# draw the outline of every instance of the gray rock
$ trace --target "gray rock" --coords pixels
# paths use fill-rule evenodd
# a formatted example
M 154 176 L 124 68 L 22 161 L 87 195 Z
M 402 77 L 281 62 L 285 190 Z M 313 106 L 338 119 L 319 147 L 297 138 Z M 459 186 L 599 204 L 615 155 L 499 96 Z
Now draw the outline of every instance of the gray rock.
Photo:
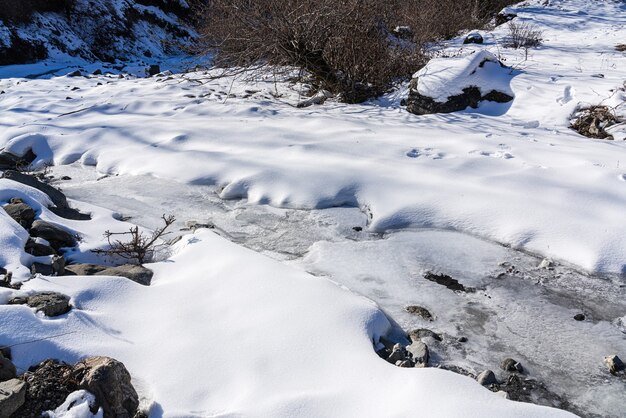
M 581 313 L 574 315 L 574 319 L 577 321 L 584 321 L 586 318 L 587 317 L 583 314 Z
M 406 350 L 413 355 L 413 360 L 417 363 L 424 364 L 424 365 L 428 364 L 429 358 L 429 350 L 427 345 L 420 341 L 414 341 L 411 345 L 407 346 Z
M 495 374 L 490 370 L 485 370 L 478 375 L 476 379 L 478 383 L 484 386 L 488 386 L 494 384 L 498 384 L 498 380 L 496 378 Z
M 40 220 L 36 220 L 33 224 L 30 231 L 32 236 L 43 238 L 51 244 L 51 246 L 57 250 L 64 247 L 72 247 L 76 245 L 76 240 L 74 236 L 60 227 L 48 222 Z
M 29 307 L 33 308 L 49 317 L 53 317 L 65 314 L 70 310 L 69 297 L 60 293 L 52 292 L 46 292 L 28 297 L 26 303 Z
M 11 218 L 12 218 L 19 224 L 26 229 L 30 228 L 35 218 L 36 214 L 33 208 L 22 202 L 18 203 L 11 203 L 4 206 L 4 209 Z
M 150 76 L 154 76 L 160 73 L 161 72 L 160 67 L 159 65 L 150 65 L 147 70 L 147 74 Z
M 14 365 L 11 360 L 7 358 L 2 354 L 0 354 L 0 382 L 3 382 L 12 379 L 16 377 L 16 369 Z
M 27 385 L 24 381 L 17 379 L 11 379 L 11 380 L 0 382 L 0 417 L 11 417 L 24 403 L 27 389 Z
M 90 264 L 75 264 L 65 266 L 65 274 L 68 275 L 91 276 L 110 276 L 125 277 L 133 281 L 143 285 L 150 285 L 153 274 L 152 271 L 142 266 L 134 265 L 125 265 L 114 267 Z
M 419 341 L 423 338 L 432 338 L 440 342 L 442 341 L 442 336 L 428 329 L 416 329 L 411 331 L 410 331 L 408 335 L 410 340 L 413 341 Z
M 60 276 L 64 274 L 65 262 L 65 258 L 62 256 L 55 256 L 52 258 L 52 262 L 51 264 L 54 274 Z
M 610 373 L 614 375 L 618 373 L 626 370 L 626 367 L 620 358 L 616 355 L 611 355 L 606 357 L 605 357 L 604 361 L 608 368 Z
M 512 372 L 523 373 L 523 368 L 521 364 L 515 360 L 511 358 L 507 358 L 502 362 L 501 366 L 502 370 L 509 372 Z
M 432 315 L 427 309 L 420 306 L 414 305 L 410 305 L 405 308 L 405 309 L 408 313 L 418 315 L 425 319 L 426 319 L 430 321 L 434 320 Z
M 106 357 L 92 357 L 79 362 L 74 368 L 74 375 L 80 388 L 87 390 L 95 396 L 98 406 L 103 408 L 105 418 L 132 418 L 137 411 L 139 403 L 138 395 L 131 382 L 131 377 L 125 366 L 120 362 L 114 359 Z

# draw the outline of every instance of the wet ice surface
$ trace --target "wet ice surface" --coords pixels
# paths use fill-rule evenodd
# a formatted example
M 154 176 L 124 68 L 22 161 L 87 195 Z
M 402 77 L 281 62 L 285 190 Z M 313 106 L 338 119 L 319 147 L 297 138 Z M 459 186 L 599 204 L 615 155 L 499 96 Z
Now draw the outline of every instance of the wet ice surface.
M 174 214 L 178 219 L 175 233 L 182 234 L 189 221 L 214 225 L 217 232 L 235 242 L 318 275 L 325 276 L 375 301 L 406 331 L 425 327 L 442 335 L 442 343 L 430 338 L 423 340 L 430 346 L 433 364 L 460 367 L 474 374 L 490 368 L 502 379 L 507 376 L 498 366 L 504 358 L 511 357 L 521 362 L 529 377 L 544 382 L 548 389 L 566 398 L 579 413 L 590 416 L 622 416 L 626 406 L 626 381 L 608 374 L 602 360 L 608 354 L 626 355 L 626 330 L 623 323 L 626 312 L 626 279 L 616 276 L 591 277 L 570 267 L 556 264 L 551 268 L 540 268 L 540 258 L 457 232 L 434 230 L 406 230 L 383 235 L 367 233 L 367 216 L 357 208 L 337 208 L 309 211 L 282 209 L 221 200 L 212 187 L 185 185 L 146 176 L 102 176 L 92 169 L 74 165 L 53 168 L 56 179 L 68 174 L 72 180 L 58 182 L 68 197 L 117 211 L 135 223 L 150 228 L 158 227 L 161 214 Z M 474 292 L 456 292 L 423 277 L 428 271 L 449 275 Z M 435 316 L 432 322 L 404 311 L 409 304 L 427 308 Z M 586 314 L 585 321 L 573 320 L 578 313 Z M 467 343 L 458 342 L 459 337 L 467 337 Z

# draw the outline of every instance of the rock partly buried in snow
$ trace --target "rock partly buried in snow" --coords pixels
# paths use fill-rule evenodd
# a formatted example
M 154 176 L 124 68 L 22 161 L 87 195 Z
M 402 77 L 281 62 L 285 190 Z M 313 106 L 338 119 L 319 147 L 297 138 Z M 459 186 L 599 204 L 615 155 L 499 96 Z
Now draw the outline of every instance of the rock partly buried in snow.
M 505 66 L 490 52 L 482 50 L 466 56 L 450 58 L 435 58 L 414 75 L 406 103 L 407 111 L 419 115 L 438 113 L 449 113 L 463 110 L 469 107 L 477 108 L 482 100 L 503 103 L 513 101 L 513 93 L 510 87 L 511 70 Z
M 36 214 L 33 208 L 32 208 L 19 199 L 12 199 L 11 203 L 4 206 L 4 209 L 9 216 L 26 229 L 30 228 L 35 218 Z
M 408 313 L 413 314 L 420 316 L 425 319 L 432 321 L 433 317 L 431 313 L 427 309 L 420 306 L 414 305 L 410 305 L 405 308 L 405 309 Z
M 34 176 L 22 173 L 12 170 L 8 170 L 4 172 L 3 177 L 26 185 L 39 190 L 48 195 L 54 206 L 49 209 L 57 215 L 67 219 L 78 220 L 87 220 L 91 219 L 90 215 L 81 213 L 75 209 L 71 208 L 68 203 L 65 195 L 59 190 L 41 181 Z
M 0 383 L 0 417 L 12 417 L 15 412 L 25 403 L 25 397 L 27 389 L 27 385 L 24 381 L 17 379 L 12 379 Z
M 489 370 L 485 370 L 478 375 L 476 379 L 478 383 L 484 386 L 488 386 L 494 384 L 498 384 L 498 381 L 493 371 Z
M 442 340 L 442 336 L 428 329 L 417 329 L 410 331 L 408 334 L 410 340 L 414 342 L 418 341 L 422 338 L 432 338 L 437 341 L 441 342 Z
M 60 293 L 52 292 L 46 292 L 30 296 L 26 300 L 26 304 L 30 307 L 36 309 L 37 312 L 41 312 L 48 317 L 53 317 L 65 314 L 70 311 L 69 297 Z
M 16 377 L 16 369 L 14 365 L 11 360 L 7 358 L 2 354 L 0 352 L 0 382 L 3 382 L 12 379 Z
M 616 355 L 613 355 L 605 357 L 604 361 L 608 368 L 610 373 L 614 375 L 620 372 L 622 372 L 626 370 L 626 366 L 625 365 L 620 358 Z
M 463 44 L 483 44 L 484 40 L 481 34 L 476 32 L 475 32 L 468 34 L 464 40 Z
M 32 236 L 42 238 L 49 242 L 51 246 L 57 250 L 64 247 L 72 247 L 76 245 L 76 240 L 74 236 L 60 227 L 48 222 L 40 220 L 36 220 L 31 227 L 30 232 Z
M 110 276 L 125 277 L 133 281 L 146 286 L 150 285 L 153 274 L 152 271 L 142 266 L 134 265 L 124 265 L 115 267 L 90 264 L 74 264 L 65 266 L 65 275 L 92 276 Z
M 80 388 L 84 389 L 95 395 L 98 406 L 103 408 L 105 418 L 111 417 L 122 418 L 132 418 L 137 411 L 139 404 L 138 395 L 131 382 L 131 376 L 124 364 L 114 359 L 107 357 L 92 357 L 79 362 L 74 368 L 73 374 L 77 381 Z
M 37 238 L 35 239 L 29 238 L 25 245 L 25 250 L 27 253 L 37 257 L 44 256 L 56 255 L 56 251 L 51 247 L 47 241 L 41 238 Z

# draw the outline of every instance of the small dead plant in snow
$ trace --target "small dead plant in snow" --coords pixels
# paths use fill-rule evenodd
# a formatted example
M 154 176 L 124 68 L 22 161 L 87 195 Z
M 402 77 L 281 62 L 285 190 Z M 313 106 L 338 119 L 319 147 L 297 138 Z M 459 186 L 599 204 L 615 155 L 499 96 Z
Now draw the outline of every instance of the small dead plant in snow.
M 515 48 L 517 49 L 522 48 L 527 49 L 536 47 L 541 44 L 543 33 L 534 24 L 527 22 L 518 23 L 512 20 L 508 25 L 508 35 L 503 46 L 510 48 Z
M 163 236 L 167 234 L 166 230 L 174 223 L 176 219 L 173 215 L 163 215 L 162 219 L 164 223 L 161 227 L 157 228 L 151 235 L 147 235 L 136 226 L 131 228 L 127 232 L 115 233 L 107 230 L 104 235 L 108 242 L 110 248 L 104 249 L 93 250 L 95 253 L 108 256 L 118 257 L 127 260 L 134 261 L 141 266 L 145 262 L 153 261 L 154 255 L 159 249 L 168 244 L 160 243 Z M 116 237 L 129 237 L 129 240 L 123 241 Z

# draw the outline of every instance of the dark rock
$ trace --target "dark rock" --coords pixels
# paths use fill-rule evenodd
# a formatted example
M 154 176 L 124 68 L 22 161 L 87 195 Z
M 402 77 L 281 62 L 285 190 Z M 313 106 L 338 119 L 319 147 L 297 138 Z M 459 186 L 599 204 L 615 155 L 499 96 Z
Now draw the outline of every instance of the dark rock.
M 30 228 L 35 218 L 36 214 L 33 208 L 24 203 L 11 203 L 4 206 L 4 209 L 11 218 L 12 218 L 19 224 L 26 229 Z
M 516 374 L 511 374 L 505 382 L 501 383 L 495 388 L 506 392 L 511 400 L 521 402 L 533 403 L 546 406 L 556 407 L 578 413 L 577 408 L 570 404 L 564 399 L 547 389 L 544 384 L 533 379 L 528 379 Z
M 18 156 L 8 152 L 4 151 L 0 152 L 0 170 L 14 170 L 19 167 L 28 166 L 37 156 L 30 150 L 23 156 Z
M 17 411 L 15 417 L 41 417 L 43 413 L 49 410 L 53 410 L 63 404 L 69 394 L 79 389 L 75 381 L 72 376 L 72 368 L 70 365 L 53 360 L 47 360 L 33 367 L 27 372 L 22 377 L 28 386 L 25 396 L 25 402 L 21 408 Z
M 489 92 L 486 95 L 482 96 L 481 101 L 487 101 L 499 103 L 507 103 L 515 99 L 511 96 L 505 93 L 499 91 L 493 90 Z
M 14 415 L 25 402 L 25 398 L 27 390 L 27 384 L 19 379 L 12 379 L 6 381 L 0 382 L 0 417 L 18 417 L 23 415 Z
M 88 391 L 95 396 L 98 406 L 103 408 L 105 418 L 132 418 L 137 411 L 139 404 L 138 395 L 131 382 L 131 377 L 125 366 L 120 362 L 111 358 L 105 357 L 92 357 L 79 362 L 74 368 L 73 375 L 77 382 L 79 387 Z
M 405 348 L 412 356 L 414 361 L 420 364 L 427 365 L 429 358 L 429 350 L 427 345 L 420 341 L 415 341 L 410 345 Z
M 429 337 L 441 342 L 442 340 L 442 336 L 428 329 L 417 329 L 410 331 L 408 334 L 410 340 L 414 342 L 419 341 L 423 338 L 429 338 Z
M 80 70 L 76 70 L 72 72 L 71 72 L 66 75 L 68 77 L 82 77 L 83 75 L 81 71 Z
M 517 17 L 517 14 L 513 13 L 498 13 L 495 18 L 495 22 L 496 26 L 499 26 L 508 22 L 512 20 Z
M 358 226 L 351 228 L 356 232 L 360 232 L 364 229 L 362 227 Z
M 478 33 L 469 33 L 464 40 L 463 44 L 483 44 L 484 40 L 482 36 Z
M 102 75 L 102 71 L 101 69 L 97 69 L 91 74 L 96 75 Z
M 476 377 L 476 379 L 480 385 L 487 386 L 497 384 L 498 384 L 498 380 L 492 370 L 486 370 L 482 372 Z
M 460 343 L 466 343 L 468 340 L 468 338 L 463 336 L 464 337 L 460 337 L 456 340 Z
M 49 242 L 52 247 L 57 251 L 61 248 L 66 247 L 72 247 L 77 244 L 76 239 L 73 235 L 60 227 L 48 222 L 40 220 L 36 220 L 33 224 L 30 230 L 31 235 L 33 236 L 42 238 Z
M 59 179 L 61 180 L 68 181 L 68 180 L 72 180 L 72 178 L 68 176 L 63 176 Z
M 0 353 L 0 383 L 14 378 L 17 376 L 16 369 L 14 365 L 9 358 L 4 357 L 4 355 Z
M 450 113 L 460 111 L 469 107 L 473 108 L 477 108 L 482 100 L 504 103 L 513 100 L 513 97 L 501 92 L 491 91 L 483 96 L 478 88 L 473 86 L 463 89 L 463 94 L 448 97 L 448 101 L 444 103 L 438 102 L 431 98 L 420 94 L 415 90 L 411 90 L 407 99 L 407 110 L 417 115 L 421 115 L 439 113 Z
M 65 259 L 63 256 L 53 256 L 51 265 L 54 273 L 58 276 L 60 276 L 64 275 Z
M 51 246 L 36 242 L 36 241 L 31 238 L 30 237 L 25 245 L 25 250 L 27 253 L 37 257 L 42 256 L 48 256 L 57 254 L 55 250 Z
M 48 264 L 38 263 L 40 262 L 36 262 L 31 265 L 31 274 L 35 275 L 36 274 L 40 274 L 44 276 L 52 276 L 54 273 L 52 266 Z
M 524 370 L 521 364 L 515 360 L 510 358 L 506 358 L 502 363 L 501 366 L 502 370 L 509 372 L 512 372 L 523 373 Z
M 458 282 L 458 280 L 454 279 L 450 276 L 443 274 L 435 274 L 431 272 L 428 272 L 423 275 L 425 279 L 436 283 L 444 286 L 451 290 L 455 291 L 468 292 L 473 292 L 475 289 L 467 288 Z
M 65 275 L 94 276 L 110 276 L 125 277 L 133 281 L 143 285 L 149 286 L 153 275 L 152 271 L 142 266 L 134 265 L 125 265 L 114 267 L 90 264 L 74 264 L 65 266 Z
M 159 65 L 150 65 L 147 70 L 148 75 L 150 76 L 154 76 L 160 73 L 161 72 L 160 67 Z
M 586 318 L 587 317 L 583 314 L 581 313 L 574 315 L 574 319 L 577 321 L 584 321 Z
M 69 297 L 60 293 L 52 292 L 45 292 L 28 297 L 26 304 L 30 307 L 36 309 L 37 312 L 41 312 L 48 317 L 54 317 L 65 314 L 70 311 Z
M 10 360 L 12 360 L 12 356 L 11 349 L 10 347 L 0 347 L 0 355 L 1 355 Z
M 432 321 L 433 317 L 431 313 L 425 308 L 415 305 L 410 305 L 405 308 L 405 309 L 408 313 L 418 315 L 427 320 Z
M 626 366 L 625 365 L 620 358 L 616 355 L 613 355 L 605 357 L 604 361 L 608 368 L 610 373 L 614 375 L 615 375 L 620 372 L 622 372 L 626 370 Z

